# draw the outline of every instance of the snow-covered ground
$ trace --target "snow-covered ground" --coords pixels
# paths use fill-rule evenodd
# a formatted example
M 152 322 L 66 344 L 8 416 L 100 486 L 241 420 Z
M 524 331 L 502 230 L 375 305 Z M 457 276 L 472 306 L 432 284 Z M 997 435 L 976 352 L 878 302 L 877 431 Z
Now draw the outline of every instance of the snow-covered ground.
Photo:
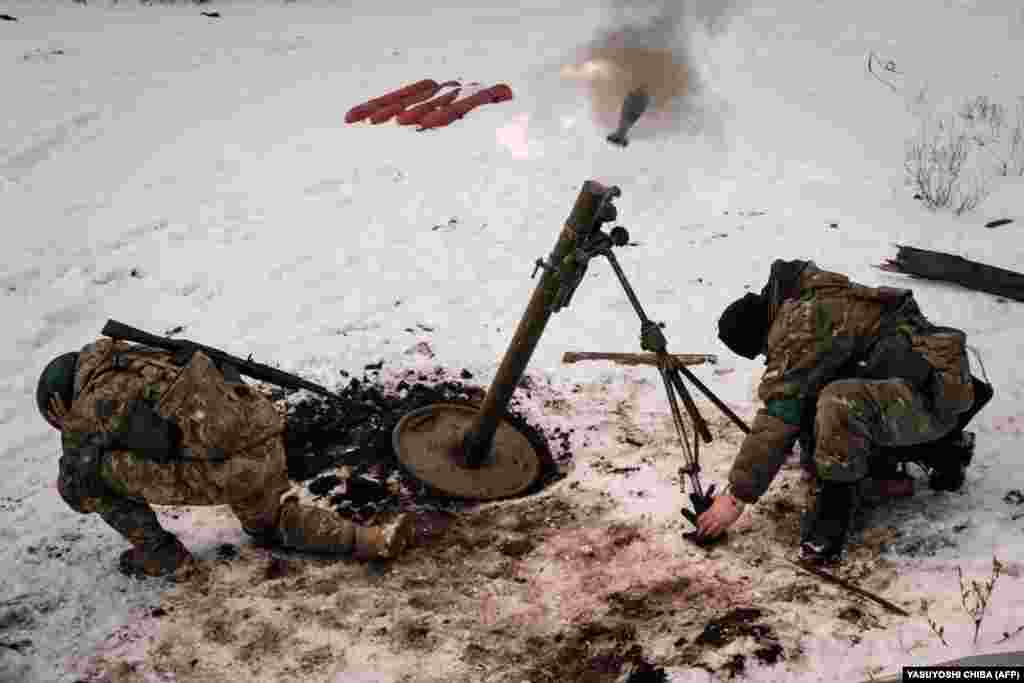
M 894 253 L 893 243 L 938 249 L 1017 271 L 1024 269 L 1024 183 L 1007 179 L 974 214 L 928 213 L 903 184 L 903 144 L 913 132 L 919 93 L 937 106 L 976 94 L 1008 102 L 1024 93 L 1017 67 L 1024 55 L 1024 7 L 1011 0 L 790 1 L 773 10 L 758 3 L 685 2 L 660 29 L 644 29 L 660 11 L 656 4 L 528 1 L 489 9 L 393 1 L 161 4 L 0 1 L 0 54 L 4 125 L 0 127 L 0 218 L 3 228 L 0 318 L 8 323 L 0 345 L 0 677 L 5 681 L 208 680 L 156 668 L 159 657 L 139 645 L 162 628 L 148 614 L 171 595 L 165 583 L 127 580 L 113 569 L 123 542 L 99 520 L 69 511 L 54 489 L 59 440 L 37 414 L 32 397 L 38 372 L 51 357 L 94 340 L 108 317 L 159 333 L 182 325 L 182 336 L 268 361 L 329 386 L 375 360 L 401 369 L 416 342 L 428 341 L 439 366 L 468 369 L 488 383 L 530 296 L 532 261 L 548 253 L 585 179 L 620 185 L 619 214 L 636 244 L 618 254 L 650 316 L 665 322 L 671 351 L 720 354 L 718 370 L 694 369 L 724 399 L 749 417 L 760 365 L 732 356 L 716 339 L 716 316 L 747 287 L 759 289 L 774 258 L 806 258 L 868 284 L 912 285 L 928 317 L 966 330 L 996 388 L 995 399 L 977 419 L 978 451 L 962 495 L 924 494 L 880 512 L 878 526 L 902 528 L 902 542 L 887 544 L 881 593 L 910 605 L 927 598 L 949 646 L 930 633 L 925 616 L 897 619 L 881 612 L 855 645 L 822 626 L 835 608 L 790 603 L 774 615 L 804 654 L 746 674 L 758 680 L 855 680 L 908 663 L 934 662 L 981 652 L 1024 650 L 1023 635 L 995 642 L 1024 623 L 1024 525 L 1008 491 L 1023 490 L 1024 375 L 1018 365 L 1024 309 L 1016 302 L 937 283 L 909 281 L 870 267 Z M 594 421 L 597 442 L 631 462 L 641 457 L 614 440 L 615 423 L 598 418 L 614 406 L 672 450 L 666 412 L 643 370 L 559 362 L 564 350 L 638 351 L 638 324 L 609 267 L 596 263 L 568 309 L 553 317 L 529 367 L 571 406 L 574 383 L 588 388 L 560 419 Z M 675 54 L 691 71 L 687 98 L 641 120 L 625 150 L 603 140 L 618 112 L 595 107 L 584 82 L 566 77 L 590 49 L 623 29 Z M 606 501 L 604 520 L 649 523 L 639 555 L 607 559 L 606 566 L 634 572 L 639 561 L 691 575 L 695 551 L 678 539 L 680 497 L 667 461 L 626 480 L 591 467 L 603 454 L 581 444 L 575 470 L 554 495 Z M 347 108 L 422 77 L 510 84 L 515 100 L 483 107 L 447 128 L 421 133 L 396 125 L 343 124 Z M 349 665 L 312 659 L 301 680 L 362 681 L 476 680 L 445 651 L 385 650 L 330 630 L 317 641 L 348 653 Z M 519 571 L 534 572 L 530 589 L 557 596 L 555 612 L 505 601 L 494 590 L 478 597 L 483 622 L 556 627 L 594 606 L 573 602 L 587 588 L 540 576 L 588 540 L 549 538 Z M 214 511 L 163 511 L 167 525 L 210 562 L 219 543 L 242 544 L 239 569 L 220 569 L 228 586 L 253 552 L 233 520 Z M 969 578 L 987 579 L 993 555 L 1006 564 L 977 646 L 959 603 L 956 566 Z M 711 475 L 723 478 L 737 442 L 728 438 L 707 453 Z M 711 561 L 725 585 L 753 571 L 725 552 Z M 892 62 L 889 88 L 865 72 L 871 51 Z M 209 680 L 261 680 L 227 659 Z M 710 674 L 678 664 L 665 667 L 673 681 L 706 680 Z M 740 551 L 766 518 L 754 512 L 737 535 Z M 95 655 L 140 663 L 97 673 Z M 993 230 L 982 224 L 1004 216 L 1018 221 Z M 618 586 L 610 569 L 599 580 Z M 829 601 L 849 598 L 828 588 Z

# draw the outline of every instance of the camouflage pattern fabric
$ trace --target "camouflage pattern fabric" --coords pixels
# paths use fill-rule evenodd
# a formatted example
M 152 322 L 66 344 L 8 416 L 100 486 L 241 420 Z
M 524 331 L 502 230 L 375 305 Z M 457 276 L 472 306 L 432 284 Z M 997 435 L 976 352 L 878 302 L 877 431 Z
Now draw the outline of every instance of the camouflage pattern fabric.
M 851 484 L 866 476 L 876 447 L 896 447 L 917 445 L 941 438 L 957 425 L 956 415 L 938 414 L 923 393 L 912 388 L 903 380 L 866 380 L 852 379 L 832 381 L 822 392 L 817 404 L 814 459 L 820 480 Z
M 284 502 L 277 528 L 281 545 L 303 551 L 334 553 L 349 553 L 355 544 L 357 530 L 355 526 L 331 511 L 315 507 L 299 504 L 295 498 L 288 498 Z
M 96 513 L 110 526 L 119 533 L 131 544 L 138 547 L 156 543 L 164 539 L 168 533 L 161 526 L 153 509 L 143 501 L 134 500 L 105 495 L 101 497 L 82 498 L 79 502 L 78 512 L 89 513 Z
M 82 349 L 75 380 L 75 396 L 63 426 L 62 439 L 64 454 L 58 490 L 75 511 L 98 514 L 135 547 L 145 548 L 166 545 L 169 534 L 161 528 L 150 505 L 229 505 L 247 532 L 274 538 L 299 549 L 329 552 L 347 552 L 354 546 L 355 526 L 335 514 L 290 501 L 282 509 L 282 496 L 290 489 L 283 438 L 284 418 L 269 399 L 242 382 L 227 382 L 208 357 L 197 351 L 183 369 L 173 363 L 172 354 L 102 339 Z M 94 483 L 74 481 L 86 468 L 70 467 L 66 458 L 79 458 L 91 434 L 119 431 L 128 405 L 138 399 L 153 401 L 159 414 L 174 420 L 182 430 L 182 460 L 160 464 L 124 450 L 106 450 L 99 462 L 99 478 L 103 491 L 98 496 Z M 211 459 L 203 455 L 227 456 L 227 460 Z
M 964 334 L 958 330 L 934 326 L 922 315 L 909 290 L 867 287 L 850 281 L 845 275 L 821 270 L 811 262 L 775 262 L 772 279 L 765 289 L 772 316 L 766 343 L 766 369 L 758 389 L 759 398 L 765 403 L 765 417 L 798 428 L 805 410 L 816 408 L 806 402 L 818 400 L 818 421 L 823 407 L 819 398 L 840 377 L 850 377 L 850 368 L 865 360 L 877 341 L 888 335 L 904 335 L 913 350 L 925 358 L 934 370 L 928 387 L 908 388 L 913 397 L 888 388 L 872 394 L 852 392 L 854 410 L 862 404 L 870 420 L 888 413 L 883 403 L 897 400 L 920 421 L 925 414 L 935 429 L 922 431 L 917 443 L 940 437 L 956 423 L 955 416 L 970 408 L 974 398 Z M 770 428 L 754 429 L 745 439 L 728 478 L 734 495 L 745 502 L 753 502 L 765 492 L 783 463 L 795 432 L 774 424 Z M 817 452 L 830 463 L 840 479 L 850 479 L 863 469 L 858 455 L 850 456 L 848 445 L 843 456 L 836 445 L 821 451 L 822 438 L 834 444 L 841 441 L 909 434 L 905 425 L 895 423 L 861 424 L 856 417 L 844 420 L 835 415 L 848 405 L 838 401 L 834 392 L 829 404 L 829 417 L 816 429 Z M 862 446 L 855 444 L 852 453 L 859 453 Z M 847 469 L 834 469 L 841 460 Z
M 175 422 L 183 432 L 182 443 L 185 457 L 216 460 L 240 453 L 284 432 L 284 419 L 270 400 L 244 383 L 228 382 L 207 356 L 201 352 L 194 353 L 185 368 L 178 367 L 173 360 L 174 356 L 166 351 L 147 349 L 112 340 L 101 340 L 81 350 L 76 374 L 74 399 L 64 426 L 64 432 L 84 434 L 120 432 L 124 427 L 124 417 L 132 400 L 143 400 L 152 402 L 160 415 Z
M 766 403 L 777 400 L 789 400 L 816 394 L 831 378 L 829 370 L 837 370 L 857 354 L 864 354 L 869 346 L 881 336 L 883 315 L 888 307 L 897 306 L 910 294 L 907 290 L 867 287 L 850 282 L 845 275 L 820 270 L 810 262 L 800 273 L 793 297 L 771 304 L 775 312 L 767 338 L 766 369 L 758 390 L 759 398 Z
M 755 502 L 766 490 L 782 466 L 789 452 L 799 435 L 800 431 L 799 426 L 790 424 L 762 408 L 756 415 L 750 427 L 752 431 L 744 438 L 729 475 L 729 487 L 732 494 L 740 500 L 749 503 Z

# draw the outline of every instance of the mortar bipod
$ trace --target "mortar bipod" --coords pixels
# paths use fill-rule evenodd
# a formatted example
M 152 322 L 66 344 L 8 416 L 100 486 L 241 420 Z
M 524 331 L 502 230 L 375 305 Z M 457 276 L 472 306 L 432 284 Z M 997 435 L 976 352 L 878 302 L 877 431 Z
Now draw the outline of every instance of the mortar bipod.
M 700 481 L 699 448 L 700 439 L 709 444 L 713 438 L 704 419 L 686 386 L 684 379 L 690 381 L 717 407 L 745 433 L 749 433 L 749 427 L 687 368 L 674 362 L 668 352 L 663 326 L 649 319 L 612 250 L 629 242 L 629 233 L 623 226 L 615 226 L 608 234 L 602 231 L 601 224 L 615 220 L 618 211 L 610 201 L 620 195 L 619 188 L 612 186 L 604 193 L 594 214 L 594 223 L 587 226 L 575 226 L 576 234 L 573 247 L 557 265 L 550 257 L 547 262 L 538 259 L 535 263 L 534 275 L 538 267 L 557 272 L 559 279 L 559 289 L 552 305 L 552 311 L 556 312 L 569 305 L 573 294 L 585 275 L 590 259 L 596 256 L 604 256 L 610 263 L 641 323 L 641 349 L 658 355 L 658 368 L 666 394 L 678 439 L 683 449 L 685 465 L 680 468 L 681 486 L 685 494 L 685 478 L 689 478 L 691 486 L 690 498 L 693 510 L 682 509 L 682 513 L 696 527 L 698 517 L 710 507 L 714 496 L 715 484 L 704 491 Z M 691 449 L 677 399 L 682 402 L 694 426 L 694 439 Z

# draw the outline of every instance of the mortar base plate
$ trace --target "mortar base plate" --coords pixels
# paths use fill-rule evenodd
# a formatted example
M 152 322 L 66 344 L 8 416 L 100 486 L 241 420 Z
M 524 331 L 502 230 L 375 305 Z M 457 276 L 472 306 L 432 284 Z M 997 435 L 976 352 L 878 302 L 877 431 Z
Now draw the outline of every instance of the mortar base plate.
M 450 403 L 437 403 L 415 410 L 405 415 L 394 428 L 392 439 L 394 451 L 400 463 L 416 478 L 445 495 L 472 500 L 494 500 L 523 494 L 538 480 L 542 472 L 541 458 L 527 437 L 505 419 L 499 420 L 490 452 L 478 468 L 468 468 L 458 462 L 456 454 L 460 453 L 463 436 L 480 413 L 474 407 Z

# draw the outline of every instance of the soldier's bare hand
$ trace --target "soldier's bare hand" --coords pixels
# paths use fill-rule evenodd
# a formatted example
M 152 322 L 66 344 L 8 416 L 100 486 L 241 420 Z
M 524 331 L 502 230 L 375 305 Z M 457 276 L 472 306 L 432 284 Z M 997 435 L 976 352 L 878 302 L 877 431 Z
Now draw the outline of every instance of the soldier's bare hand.
M 52 422 L 62 426 L 68 413 L 68 409 L 62 398 L 55 394 L 50 397 L 48 414 Z
M 735 500 L 730 494 L 723 494 L 715 497 L 710 508 L 698 518 L 698 532 L 702 537 L 714 538 L 720 535 L 738 519 L 744 507 Z

